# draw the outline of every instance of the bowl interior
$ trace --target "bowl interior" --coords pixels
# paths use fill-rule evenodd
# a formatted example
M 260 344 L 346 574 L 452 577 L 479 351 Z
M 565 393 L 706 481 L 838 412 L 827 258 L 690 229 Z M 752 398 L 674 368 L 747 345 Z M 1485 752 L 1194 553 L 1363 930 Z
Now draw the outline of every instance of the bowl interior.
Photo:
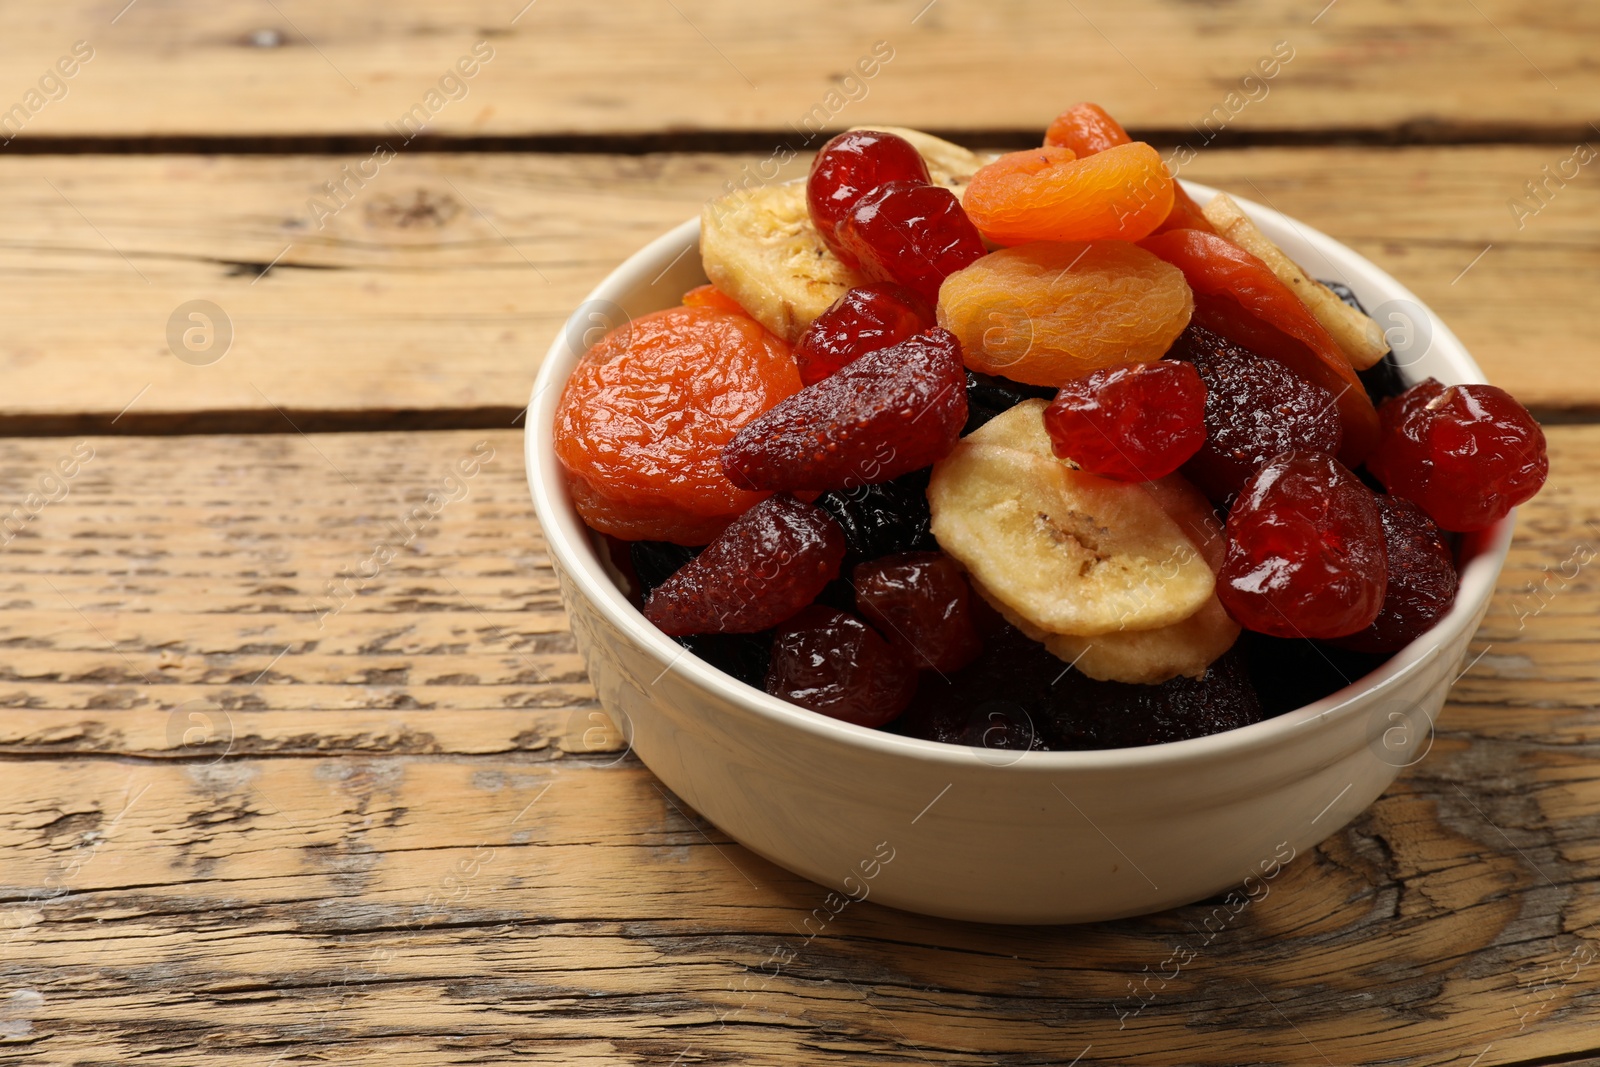
M 953 762 L 970 758 L 964 748 L 853 726 L 789 704 L 741 682 L 693 656 L 645 621 L 619 588 L 600 541 L 578 518 L 553 451 L 553 417 L 562 387 L 582 352 L 605 331 L 634 317 L 677 304 L 686 290 L 706 281 L 697 253 L 699 220 L 690 220 L 659 237 L 616 269 L 575 312 L 550 348 L 533 389 L 526 424 L 526 457 L 530 487 L 552 556 L 569 581 L 632 641 L 706 688 L 765 718 L 776 719 L 793 728 L 905 758 Z M 1463 537 L 1460 550 L 1461 582 L 1455 607 L 1435 628 L 1366 676 L 1312 704 L 1245 727 L 1189 740 L 1130 749 L 1019 753 L 1014 767 L 1040 770 L 1100 768 L 1211 759 L 1223 752 L 1268 748 L 1287 733 L 1335 718 L 1358 699 L 1390 686 L 1428 662 L 1441 647 L 1452 647 L 1479 618 L 1508 549 L 1514 514 L 1488 530 Z M 1483 373 L 1448 327 L 1409 290 L 1364 258 L 1328 236 L 1271 209 L 1236 197 L 1239 204 L 1284 251 L 1314 277 L 1347 284 L 1389 334 L 1408 383 L 1432 376 L 1448 383 L 1483 382 Z M 1202 202 L 1217 191 L 1187 180 L 1184 184 Z

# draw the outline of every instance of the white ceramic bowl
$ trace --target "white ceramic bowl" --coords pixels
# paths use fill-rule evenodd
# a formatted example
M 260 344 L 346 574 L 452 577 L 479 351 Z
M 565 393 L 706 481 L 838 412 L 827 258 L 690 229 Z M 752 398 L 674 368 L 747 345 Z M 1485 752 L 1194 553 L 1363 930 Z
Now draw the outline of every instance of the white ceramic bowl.
M 1203 898 L 1275 874 L 1282 862 L 1336 832 L 1371 803 L 1432 744 L 1432 725 L 1487 607 L 1511 537 L 1513 518 L 1465 540 L 1458 602 L 1434 629 L 1372 674 L 1314 704 L 1243 728 L 1196 739 L 1141 748 L 1079 752 L 1002 752 L 912 739 L 836 721 L 776 699 L 709 666 L 648 624 L 614 583 L 594 539 L 574 510 L 552 447 L 553 414 L 563 385 L 595 328 L 676 304 L 685 290 L 705 281 L 696 253 L 698 223 L 690 220 L 628 259 L 594 291 L 550 349 L 537 379 L 526 422 L 526 459 L 531 490 L 577 641 L 602 704 L 630 735 L 633 749 L 663 783 L 734 839 L 773 862 L 843 894 L 819 898 L 814 927 L 851 897 L 950 918 L 1007 923 L 1083 922 L 1152 912 Z M 1394 279 L 1343 245 L 1277 212 L 1240 200 L 1261 228 L 1314 276 L 1345 281 L 1393 334 L 1411 380 L 1431 375 L 1447 382 L 1480 382 L 1483 374 L 1450 330 Z M 1186 183 L 1203 200 L 1213 190 Z

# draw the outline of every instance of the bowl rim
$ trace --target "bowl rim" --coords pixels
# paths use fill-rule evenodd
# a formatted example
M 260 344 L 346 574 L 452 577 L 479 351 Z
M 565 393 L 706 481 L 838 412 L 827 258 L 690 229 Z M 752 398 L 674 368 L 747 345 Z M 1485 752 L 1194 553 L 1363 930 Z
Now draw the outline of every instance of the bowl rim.
M 662 664 L 741 710 L 819 739 L 925 763 L 970 766 L 976 748 L 904 736 L 841 721 L 781 700 L 736 679 L 695 656 L 648 622 L 609 577 L 589 531 L 572 506 L 553 448 L 553 418 L 561 389 L 580 354 L 568 346 L 576 311 L 553 341 L 536 377 L 525 418 L 525 460 L 530 491 L 550 554 L 571 583 L 609 623 Z M 1003 763 L 992 759 L 984 763 L 1011 773 L 1121 770 L 1186 764 L 1275 747 L 1310 729 L 1329 727 L 1392 690 L 1479 623 L 1508 550 L 1515 522 L 1515 510 L 1494 525 L 1467 537 L 1456 600 L 1450 612 L 1432 628 L 1373 671 L 1317 701 L 1249 725 L 1191 739 L 1127 748 L 1043 752 L 1009 751 Z M 1267 231 L 1291 229 L 1335 267 L 1341 259 L 1370 274 L 1391 300 L 1407 300 L 1428 315 L 1433 344 L 1442 346 L 1457 383 L 1485 382 L 1483 372 L 1446 324 L 1410 290 L 1349 247 L 1298 220 L 1242 197 L 1233 199 Z M 639 279 L 663 275 L 698 242 L 698 216 L 667 231 L 625 260 L 588 294 L 579 309 L 593 301 L 625 302 L 621 298 L 640 287 Z M 1183 186 L 1202 199 L 1219 190 L 1186 180 Z

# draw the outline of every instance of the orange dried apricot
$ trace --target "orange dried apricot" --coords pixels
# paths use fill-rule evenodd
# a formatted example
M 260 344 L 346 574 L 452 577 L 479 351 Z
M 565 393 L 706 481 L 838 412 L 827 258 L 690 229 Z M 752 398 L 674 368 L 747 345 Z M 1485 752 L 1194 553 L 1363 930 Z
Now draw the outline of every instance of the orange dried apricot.
M 986 237 L 1000 245 L 1016 245 L 1032 241 L 1137 240 L 1149 234 L 1169 216 L 1174 200 L 1174 184 L 1157 150 L 1141 141 L 1111 147 L 1080 159 L 1070 148 L 1047 147 L 1006 154 L 976 172 L 962 199 L 968 215 Z
M 727 311 L 738 314 L 747 314 L 736 300 L 712 284 L 706 284 L 694 288 L 685 293 L 682 302 L 684 306 L 707 307 Z
M 1124 362 L 1146 362 L 1161 358 L 1189 321 L 1195 302 L 1181 271 L 1141 248 L 1122 241 L 1041 242 L 995 251 L 947 278 L 941 289 L 937 310 L 938 322 L 959 338 L 968 368 L 1031 384 L 1056 387 L 1098 368 Z
M 1097 104 L 1086 102 L 1077 104 L 1058 115 L 1047 129 L 1044 145 L 1069 148 L 1080 157 L 1089 156 L 1119 145 L 1130 143 L 1132 139 L 1121 125 Z M 1170 213 L 1153 232 L 1160 232 L 1180 228 L 1194 228 L 1209 232 L 1216 232 L 1199 206 L 1177 181 L 1173 182 L 1174 199 Z
M 789 346 L 747 315 L 701 306 L 671 308 L 638 318 L 610 332 L 584 354 L 566 384 L 555 417 L 555 452 L 566 472 L 577 510 L 590 527 L 626 540 L 665 540 L 693 546 L 707 543 L 733 519 L 769 494 L 737 488 L 722 471 L 721 449 L 745 425 L 802 387 Z
M 1082 102 L 1059 114 L 1048 127 L 1044 142 L 1045 146 L 1069 148 L 1079 156 L 1091 155 L 1122 144 L 1130 143 L 1132 139 L 1121 125 L 1096 103 Z

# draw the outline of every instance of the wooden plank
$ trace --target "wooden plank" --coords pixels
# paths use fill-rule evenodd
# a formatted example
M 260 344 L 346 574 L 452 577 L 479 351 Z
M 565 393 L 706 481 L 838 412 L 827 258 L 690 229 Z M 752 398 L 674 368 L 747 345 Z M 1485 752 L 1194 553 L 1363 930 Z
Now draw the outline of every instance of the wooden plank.
M 689 154 L 594 156 L 418 154 L 396 158 L 320 230 L 308 218 L 307 200 L 351 160 L 335 157 L 29 157 L 0 162 L 9 197 L 0 209 L 0 268 L 9 283 L 0 288 L 0 365 L 9 387 L 0 399 L 0 429 L 12 432 L 199 429 L 250 430 L 382 425 L 508 425 L 524 400 L 543 352 L 568 314 L 610 269 L 650 239 L 691 214 L 756 157 Z M 1574 180 L 1519 227 L 1506 201 L 1565 155 L 1554 147 L 1207 150 L 1182 173 L 1275 205 L 1348 242 L 1411 286 L 1452 324 L 1492 378 L 1537 408 L 1591 410 L 1600 405 L 1600 384 L 1589 371 L 1598 351 L 1582 307 L 1600 282 L 1600 184 Z M 218 304 L 233 325 L 232 349 L 211 365 L 194 366 L 174 356 L 166 330 L 179 308 L 198 298 Z
M 1600 836 L 1594 719 L 1599 591 L 1581 548 L 1594 546 L 1600 427 L 1552 427 L 1552 485 L 1529 507 L 1477 648 L 1484 653 L 1458 684 L 1429 755 L 1353 825 L 1289 865 L 1264 897 L 1198 948 L 1211 903 L 1096 927 L 1009 929 L 929 920 L 866 904 L 852 905 L 810 942 L 796 928 L 824 892 L 742 851 L 676 803 L 591 715 L 595 708 L 559 613 L 512 432 L 108 439 L 0 555 L 0 849 L 0 1063 L 484 1063 L 524 1056 L 575 1063 L 848 1062 L 995 1064 L 1223 1064 L 1285 1062 L 1432 1064 L 1574 1062 L 1600 1054 L 1591 1021 L 1599 1003 Z M 320 627 L 313 602 L 340 567 L 356 567 L 385 530 L 485 441 L 493 454 L 399 557 Z M 0 484 L 18 499 L 77 442 L 0 439 Z M 1199 953 L 1134 1016 L 1131 993 L 1183 943 Z
M 1328 4 L 1251 0 L 1215 7 L 1172 0 L 999 5 L 921 0 L 764 5 L 728 0 L 627 0 L 601 5 L 468 0 L 442 7 L 421 0 L 333 5 L 287 0 L 271 5 L 142 0 L 133 4 L 71 0 L 48 9 L 12 8 L 0 16 L 0 68 L 12 72 L 4 106 L 17 102 L 80 40 L 94 56 L 25 122 L 23 137 L 375 134 L 422 104 L 433 130 L 450 135 L 630 134 L 682 130 L 782 131 L 805 120 L 889 121 L 945 129 L 1040 129 L 1058 109 L 1079 99 L 1100 99 L 1132 126 L 1187 132 L 1217 106 L 1230 130 L 1391 130 L 1409 124 L 1524 131 L 1530 125 L 1586 131 L 1600 78 L 1588 56 L 1600 14 L 1580 0 L 1528 5 L 1509 0 L 1421 0 L 1403 5 Z M 490 58 L 461 89 L 439 81 L 476 48 Z M 1275 49 L 1290 60 L 1269 79 L 1244 82 Z M 890 57 L 870 79 L 843 80 L 874 52 Z

